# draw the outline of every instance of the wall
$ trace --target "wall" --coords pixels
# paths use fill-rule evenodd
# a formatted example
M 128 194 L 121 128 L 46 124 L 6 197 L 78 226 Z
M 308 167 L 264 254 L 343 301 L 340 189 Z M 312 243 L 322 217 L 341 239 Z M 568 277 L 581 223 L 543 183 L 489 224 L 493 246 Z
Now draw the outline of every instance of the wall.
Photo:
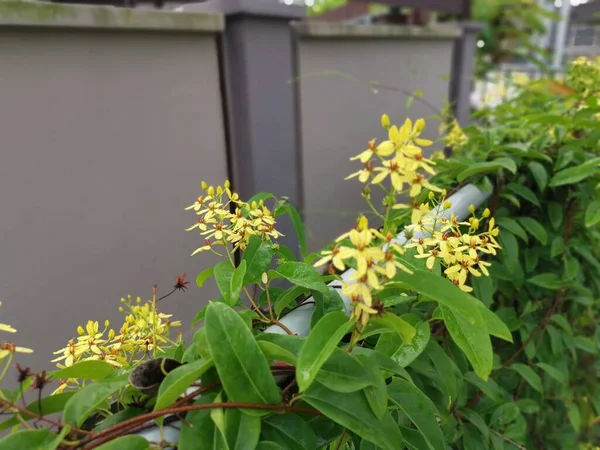
M 432 118 L 448 101 L 453 45 L 460 32 L 453 28 L 428 29 L 407 27 L 346 25 L 310 22 L 296 25 L 299 111 L 301 132 L 301 162 L 304 208 L 310 249 L 315 250 L 328 243 L 336 236 L 352 227 L 359 212 L 370 213 L 360 193 L 362 186 L 358 179 L 344 180 L 346 176 L 362 168 L 359 162 L 350 162 L 349 158 L 363 151 L 369 139 L 377 137 L 383 140 L 386 136 L 380 125 L 380 118 L 383 113 L 388 113 L 394 123 L 402 123 L 407 118 L 429 118 L 429 126 L 425 134 L 430 138 L 438 138 L 439 121 Z M 406 109 L 406 93 L 412 93 L 421 90 L 428 105 L 417 99 Z M 375 87 L 370 82 L 376 82 L 381 86 Z
M 219 16 L 157 13 L 90 7 L 40 6 L 41 11 L 11 9 L 0 4 L 0 135 L 3 141 L 0 156 L 0 295 L 0 322 L 12 324 L 20 332 L 12 337 L 21 345 L 36 349 L 33 356 L 20 358 L 20 362 L 35 369 L 50 368 L 51 352 L 65 345 L 79 323 L 87 319 L 119 321 L 119 298 L 128 294 L 151 298 L 153 283 L 157 283 L 161 294 L 171 289 L 176 275 L 186 272 L 193 285 L 196 274 L 214 260 L 207 256 L 188 256 L 202 242 L 198 235 L 183 231 L 196 220 L 195 214 L 183 211 L 200 193 L 200 180 L 220 184 L 227 176 L 216 37 L 223 25 Z M 186 331 L 191 319 L 207 300 L 216 298 L 216 289 L 211 286 L 202 291 L 195 288 L 165 300 L 160 309 L 184 319 Z

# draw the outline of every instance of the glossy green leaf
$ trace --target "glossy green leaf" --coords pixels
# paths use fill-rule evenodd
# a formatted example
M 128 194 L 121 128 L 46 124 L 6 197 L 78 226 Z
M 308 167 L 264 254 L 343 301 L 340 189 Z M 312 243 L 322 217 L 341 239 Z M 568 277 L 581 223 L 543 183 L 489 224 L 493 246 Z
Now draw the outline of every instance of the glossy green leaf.
M 312 330 L 303 345 L 299 355 L 296 371 L 297 382 L 301 392 L 306 390 L 314 380 L 318 372 L 333 352 L 344 335 L 351 331 L 354 326 L 354 322 L 349 321 L 348 317 L 343 313 L 339 311 L 335 311 L 325 315 L 316 325 Z
M 98 382 L 90 384 L 78 391 L 66 402 L 63 415 L 63 422 L 68 423 L 72 423 L 79 427 L 92 412 L 106 401 L 111 396 L 127 384 L 129 380 L 125 377 L 119 380 L 108 382 Z
M 363 392 L 359 391 L 351 393 L 342 394 L 328 389 L 316 381 L 304 394 L 303 399 L 309 404 L 337 423 L 348 429 L 357 435 L 373 443 L 386 450 L 397 450 L 401 447 L 403 440 L 401 432 L 389 413 L 381 420 L 377 418 L 371 409 Z
M 525 230 L 543 245 L 547 245 L 548 238 L 547 233 L 544 227 L 536 220 L 530 217 L 519 217 L 518 220 Z
M 50 378 L 59 379 L 74 378 L 94 380 L 96 381 L 104 379 L 109 376 L 115 374 L 117 370 L 114 366 L 104 361 L 98 360 L 90 360 L 86 361 L 82 361 L 74 364 L 72 366 L 66 367 L 50 374 Z
M 290 450 L 314 450 L 316 448 L 317 437 L 308 423 L 299 415 L 292 413 L 277 414 L 264 419 L 262 427 L 262 433 L 265 439 L 269 441 L 275 442 Z
M 513 402 L 509 402 L 501 405 L 496 408 L 492 414 L 489 422 L 491 427 L 497 427 L 502 426 L 508 424 L 512 422 L 516 419 L 520 412 L 518 406 Z
M 223 387 L 230 401 L 250 403 L 265 403 L 276 404 L 281 401 L 280 391 L 276 384 L 266 359 L 249 329 L 233 309 L 221 303 L 211 303 L 208 308 L 205 322 L 206 336 L 207 342 Z M 263 415 L 262 411 L 253 411 L 252 414 Z
M 552 241 L 550 254 L 551 258 L 555 258 L 563 254 L 565 250 L 565 246 L 564 239 L 562 236 L 556 236 Z
M 472 366 L 478 376 L 484 380 L 487 380 L 492 369 L 493 363 L 493 353 L 490 339 L 488 331 L 484 321 L 480 314 L 476 315 L 470 320 L 466 318 L 459 312 L 451 309 L 443 305 L 440 305 L 445 324 L 452 338 L 465 354 Z
M 132 435 L 128 436 L 122 436 L 110 441 L 95 448 L 97 450 L 145 450 L 150 449 L 150 443 L 144 438 L 140 436 Z
M 470 423 L 476 427 L 483 436 L 487 439 L 489 436 L 489 429 L 486 423 L 482 417 L 476 412 L 467 408 L 463 408 L 460 412 L 461 415 L 467 419 Z
M 394 405 L 405 413 L 422 435 L 427 444 L 427 448 L 433 450 L 445 450 L 446 446 L 444 440 L 441 430 L 436 420 L 437 409 L 429 398 L 420 390 L 414 385 L 408 381 L 396 378 L 387 387 L 389 398 Z
M 551 321 L 559 326 L 566 332 L 570 335 L 573 335 L 573 331 L 571 326 L 567 319 L 564 315 L 558 314 L 553 314 L 550 319 Z
M 241 410 L 230 408 L 225 411 L 225 425 L 227 441 L 230 450 L 254 450 L 256 447 L 260 438 L 262 418 L 256 416 L 245 414 Z
M 589 228 L 595 226 L 600 223 L 600 201 L 594 201 L 587 206 L 585 214 L 585 226 Z
M 578 259 L 569 255 L 564 258 L 564 279 L 568 281 L 573 280 L 578 276 L 581 270 L 581 265 Z
M 214 273 L 214 268 L 212 267 L 210 268 L 203 270 L 205 271 L 200 272 L 196 278 L 196 283 L 199 288 L 202 288 L 204 284 Z
M 538 374 L 529 366 L 524 364 L 518 363 L 513 363 L 510 367 L 510 369 L 515 371 L 520 374 L 531 387 L 537 391 L 541 393 L 543 392 L 542 380 Z
M 525 186 L 520 184 L 514 183 L 509 183 L 506 187 L 507 189 L 520 197 L 525 200 L 537 206 L 541 206 L 536 194 L 532 190 Z
M 541 287 L 552 290 L 557 290 L 563 287 L 564 283 L 558 275 L 554 273 L 541 273 L 527 280 L 528 283 Z
M 531 399 L 519 399 L 516 403 L 520 410 L 523 414 L 535 414 L 539 412 L 540 408 L 540 404 Z
M 563 384 L 567 383 L 568 379 L 567 375 L 558 369 L 546 363 L 539 363 L 535 364 L 547 373 L 551 377 L 558 382 Z
M 452 403 L 458 398 L 458 385 L 452 361 L 446 353 L 435 340 L 431 340 L 427 346 L 427 353 L 436 370 L 440 374 L 440 378 Z
M 259 346 L 261 350 L 265 356 L 269 361 L 275 361 L 284 362 L 291 365 L 297 365 L 297 359 L 296 355 L 290 352 L 286 349 L 278 345 L 271 342 L 265 341 L 257 341 Z
M 286 450 L 286 449 L 277 443 L 268 441 L 262 441 L 264 442 L 259 442 L 259 443 L 256 448 L 256 450 Z
M 278 318 L 282 311 L 297 300 L 299 296 L 306 292 L 306 288 L 301 286 L 294 286 L 284 291 L 275 301 L 272 297 L 271 301 L 274 301 L 274 311 Z
M 387 413 L 388 397 L 386 383 L 378 366 L 371 364 L 369 358 L 364 355 L 357 355 L 356 358 L 362 363 L 368 374 L 368 379 L 371 381 L 369 385 L 362 390 L 375 416 L 381 419 Z
M 215 265 L 214 270 L 214 276 L 219 290 L 222 295 L 224 300 L 228 305 L 233 306 L 238 299 L 232 299 L 231 294 L 231 284 L 234 271 L 233 267 L 229 261 L 222 261 Z
M 15 450 L 19 449 L 36 450 L 48 450 L 48 445 L 56 435 L 48 430 L 46 429 L 40 429 L 38 430 L 22 430 L 0 439 L 0 450 Z
M 479 302 L 481 306 L 480 308 L 480 312 L 489 334 L 496 337 L 512 343 L 513 341 L 512 335 L 507 325 L 492 311 L 486 308 L 483 303 Z
M 107 417 L 103 420 L 98 425 L 94 427 L 94 431 L 98 432 L 108 428 L 112 426 L 130 419 L 141 415 L 147 413 L 145 409 L 134 407 L 127 407 L 127 408 Z
M 557 187 L 577 183 L 600 172 L 600 168 L 596 166 L 589 166 L 582 165 L 575 167 L 571 167 L 560 171 L 552 177 L 549 183 L 549 187 Z
M 339 349 L 335 349 L 331 355 L 323 365 L 317 374 L 316 380 L 328 388 L 335 391 L 345 393 L 360 390 L 374 383 L 370 378 L 370 373 L 359 360 L 350 354 Z
M 500 245 L 503 250 L 500 257 L 505 267 L 511 275 L 511 279 L 514 279 L 514 273 L 518 270 L 519 262 L 519 244 L 515 236 L 511 232 L 505 231 L 500 233 L 498 240 Z M 492 269 L 492 277 L 496 268 L 493 264 Z
M 319 274 L 313 266 L 302 262 L 294 262 L 286 261 L 270 272 L 273 278 L 281 277 L 286 279 L 295 285 L 325 293 L 327 293 L 327 287 Z
M 404 344 L 399 336 L 394 333 L 388 333 L 381 335 L 376 346 L 376 349 L 393 360 L 402 367 L 406 367 L 416 359 L 425 349 L 430 339 L 431 333 L 430 325 L 425 322 L 419 322 L 415 327 L 416 332 L 415 336 L 409 344 Z
M 372 322 L 374 326 L 380 325 L 396 332 L 401 338 L 404 344 L 409 344 L 416 335 L 416 329 L 411 325 L 399 316 L 392 313 L 386 313 L 378 317 L 371 318 L 370 322 Z
M 168 373 L 160 385 L 154 409 L 154 412 L 168 407 L 178 398 L 209 369 L 214 365 L 212 360 L 210 359 L 200 359 L 181 366 Z
M 424 296 L 439 303 L 462 313 L 464 317 L 470 320 L 476 320 L 481 317 L 476 307 L 468 300 L 468 296 L 450 281 L 427 271 L 415 270 L 413 274 L 409 274 L 403 271 L 399 271 L 394 278 L 395 281 L 399 281 L 404 284 L 417 291 Z
M 263 240 L 259 236 L 252 235 L 242 255 L 242 261 L 246 261 L 246 271 L 243 280 L 243 284 L 245 285 L 258 283 L 261 279 L 262 274 L 266 272 L 272 261 L 275 252 L 272 243 Z
M 567 409 L 567 413 L 569 420 L 575 431 L 579 432 L 581 428 L 581 424 L 582 420 L 580 411 L 577 404 L 570 402 L 566 403 Z
M 505 168 L 512 173 L 516 173 L 517 167 L 513 160 L 508 158 L 499 158 L 492 161 L 473 164 L 461 172 L 457 176 L 457 181 L 461 182 L 470 177 L 477 174 L 493 173 Z
M 527 243 L 529 239 L 526 232 L 516 220 L 506 217 L 500 217 L 495 221 L 500 229 L 501 233 L 504 229 L 508 231 L 521 239 Z
M 68 401 L 77 392 L 71 391 L 73 392 L 65 392 L 41 398 L 41 403 L 37 400 L 27 405 L 26 409 L 38 415 L 50 415 L 62 411 Z M 21 422 L 12 417 L 0 423 L 0 432 L 19 424 Z M 26 422 L 34 419 L 26 414 L 22 414 L 22 419 Z
M 238 303 L 242 289 L 244 285 L 243 281 L 246 273 L 247 264 L 245 260 L 242 260 L 239 265 L 234 271 L 231 278 L 230 283 L 230 301 L 227 303 L 232 306 Z
M 482 391 L 482 392 L 495 402 L 499 402 L 506 398 L 507 394 L 497 384 L 493 379 L 489 379 L 486 381 L 484 381 L 480 378 L 473 372 L 469 372 L 464 375 L 464 380 L 472 384 Z
M 548 215 L 552 226 L 555 231 L 558 231 L 562 223 L 563 219 L 563 209 L 564 209 L 562 205 L 556 202 L 549 202 L 547 206 L 548 208 Z
M 307 251 L 306 239 L 306 235 L 304 225 L 301 217 L 299 213 L 294 206 L 288 203 L 287 208 L 287 212 L 289 216 L 298 238 L 299 243 L 302 256 L 306 255 Z
M 582 336 L 577 336 L 574 340 L 575 347 L 579 349 L 587 352 L 593 354 L 597 353 L 598 348 L 594 341 L 589 338 Z
M 527 164 L 539 189 L 543 192 L 548 182 L 548 173 L 543 165 L 538 162 L 534 161 Z
M 229 450 L 226 442 L 211 417 L 211 408 L 194 410 L 187 413 L 185 419 L 181 426 L 181 430 L 179 434 L 178 450 Z M 193 405 L 207 405 L 215 402 L 217 398 L 216 394 L 212 393 L 207 393 L 198 398 Z

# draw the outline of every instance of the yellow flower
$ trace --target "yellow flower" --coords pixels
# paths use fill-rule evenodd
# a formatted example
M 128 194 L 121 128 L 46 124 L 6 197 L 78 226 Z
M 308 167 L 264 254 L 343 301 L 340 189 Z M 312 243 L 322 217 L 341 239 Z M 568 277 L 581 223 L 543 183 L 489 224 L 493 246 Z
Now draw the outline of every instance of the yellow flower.
M 341 249 L 339 246 L 335 246 L 332 250 L 325 250 L 320 253 L 323 257 L 313 264 L 316 268 L 327 263 L 331 262 L 338 270 L 343 271 L 345 270 L 345 266 L 344 261 L 340 256 Z
M 378 155 L 382 157 L 386 157 L 391 155 L 395 151 L 394 144 L 390 140 L 384 141 L 378 145 L 375 144 L 375 139 L 368 142 L 368 148 L 355 157 L 350 158 L 350 161 L 359 160 L 364 163 L 370 160 L 373 155 Z
M 8 342 L 2 342 L 0 345 L 0 359 L 4 358 L 10 354 L 18 353 L 22 353 L 27 354 L 33 353 L 33 350 L 28 348 L 17 346 L 16 344 Z
M 345 180 L 352 179 L 350 178 L 358 177 L 360 182 L 362 183 L 366 183 L 369 179 L 373 171 L 373 166 L 371 162 L 365 162 L 364 165 L 363 169 L 353 173 L 345 178 Z
M 392 159 L 382 162 L 383 167 L 378 167 L 373 170 L 379 172 L 372 180 L 372 184 L 378 184 L 385 180 L 389 174 L 391 179 L 392 185 L 396 191 L 402 191 L 404 185 L 407 181 L 402 171 L 405 162 L 397 157 Z
M 409 197 L 414 197 L 418 196 L 421 192 L 423 187 L 435 192 L 441 192 L 441 189 L 435 186 L 428 182 L 422 174 L 416 174 L 414 178 L 410 181 L 411 185 L 409 193 Z

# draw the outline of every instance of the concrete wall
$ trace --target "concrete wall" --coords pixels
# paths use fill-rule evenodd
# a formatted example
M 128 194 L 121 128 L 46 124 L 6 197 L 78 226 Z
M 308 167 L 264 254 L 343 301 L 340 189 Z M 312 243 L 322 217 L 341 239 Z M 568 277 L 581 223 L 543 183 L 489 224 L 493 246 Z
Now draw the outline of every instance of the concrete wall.
M 36 16 L 27 11 L 12 12 L 0 5 L 0 133 L 2 145 L 0 153 L 0 292 L 0 322 L 12 324 L 20 331 L 14 336 L 1 336 L 35 349 L 34 355 L 19 360 L 35 369 L 51 368 L 52 351 L 61 348 L 85 319 L 120 319 L 118 299 L 128 294 L 151 298 L 153 284 L 158 283 L 160 294 L 171 290 L 176 274 L 186 272 L 194 285 L 195 275 L 215 260 L 207 256 L 188 256 L 202 241 L 198 235 L 183 231 L 196 220 L 195 214 L 183 211 L 200 193 L 200 180 L 220 184 L 227 176 L 216 37 L 223 24 L 219 16 L 184 15 L 52 5 Z M 211 286 L 200 292 L 197 287 L 166 299 L 160 308 L 184 320 L 187 331 L 191 319 L 206 301 L 216 297 L 216 288 Z M 36 28 L 24 26 L 36 22 Z
M 382 113 L 388 113 L 394 123 L 402 123 L 407 118 L 429 118 L 429 126 L 425 135 L 434 139 L 438 137 L 439 120 L 431 118 L 448 102 L 449 84 L 453 47 L 459 31 L 452 28 L 430 29 L 403 27 L 304 23 L 296 25 L 299 111 L 301 132 L 301 162 L 305 218 L 311 250 L 316 250 L 330 242 L 336 236 L 352 227 L 359 212 L 369 213 L 368 207 L 360 195 L 362 184 L 356 179 L 345 181 L 345 177 L 361 168 L 360 162 L 350 162 L 349 158 L 364 150 L 369 139 L 387 137 L 379 124 Z M 413 93 L 420 89 L 428 106 L 417 100 L 407 110 L 405 93 Z M 369 82 L 376 82 L 382 86 L 375 88 Z

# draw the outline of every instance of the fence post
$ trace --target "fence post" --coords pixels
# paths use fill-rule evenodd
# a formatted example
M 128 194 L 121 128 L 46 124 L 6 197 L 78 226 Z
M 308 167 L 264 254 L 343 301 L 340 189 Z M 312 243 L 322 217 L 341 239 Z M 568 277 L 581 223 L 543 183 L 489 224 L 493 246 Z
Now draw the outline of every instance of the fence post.
M 475 51 L 478 34 L 481 29 L 481 25 L 473 22 L 466 22 L 461 24 L 463 32 L 462 36 L 456 41 L 454 49 L 452 65 L 452 76 L 450 87 L 450 99 L 454 107 L 454 113 L 457 120 L 462 126 L 466 126 L 469 120 L 471 107 L 470 98 L 474 86 L 475 60 Z
M 219 12 L 225 14 L 225 28 L 220 46 L 222 82 L 229 153 L 230 175 L 234 187 L 244 199 L 258 192 L 271 192 L 278 196 L 287 196 L 291 204 L 302 210 L 301 178 L 295 96 L 293 83 L 295 59 L 290 22 L 305 17 L 305 8 L 266 0 L 210 0 L 204 3 L 189 4 L 178 9 L 183 12 Z M 286 235 L 279 241 L 298 253 L 298 243 L 291 221 L 282 217 L 278 221 L 280 231 Z

